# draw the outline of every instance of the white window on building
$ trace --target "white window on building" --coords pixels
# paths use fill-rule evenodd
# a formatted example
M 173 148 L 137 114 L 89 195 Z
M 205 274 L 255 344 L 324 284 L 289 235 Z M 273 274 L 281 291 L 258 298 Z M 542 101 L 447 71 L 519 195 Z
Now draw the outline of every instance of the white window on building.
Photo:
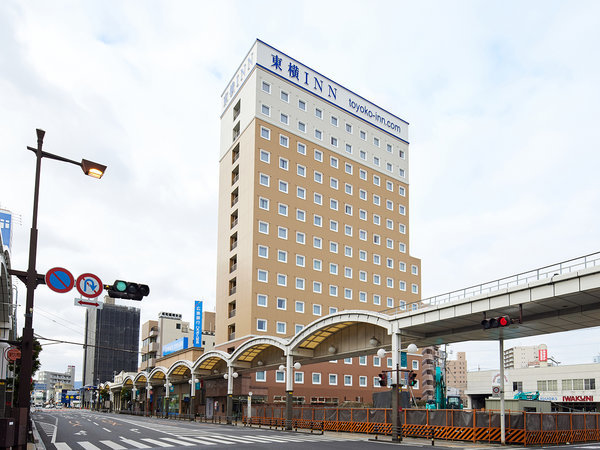
M 255 374 L 255 380 L 258 382 L 266 382 L 266 371 L 257 371 Z
M 321 316 L 322 314 L 322 306 L 318 304 L 313 304 L 313 315 L 317 316 Z
M 277 298 L 277 309 L 282 310 L 286 310 L 287 308 L 287 300 L 284 298 Z
M 304 302 L 302 301 L 295 301 L 295 312 L 300 313 L 304 313 Z
M 286 332 L 286 323 L 284 322 L 279 322 L 279 320 L 276 324 L 276 332 L 279 334 L 285 334 Z
M 344 385 L 347 386 L 352 386 L 352 375 L 344 375 Z
M 262 91 L 267 93 L 270 94 L 271 92 L 271 86 L 268 82 L 264 81 L 262 81 L 262 83 L 261 87 Z
M 265 139 L 268 140 L 270 140 L 270 129 L 265 127 L 263 127 L 261 126 L 260 132 L 260 136 Z
M 257 294 L 257 305 L 263 307 L 267 307 L 268 305 L 268 299 L 267 295 L 261 294 Z
M 337 385 L 337 374 L 329 374 L 329 385 Z
M 298 154 L 299 153 L 303 155 L 306 155 L 306 146 L 304 143 L 298 142 L 297 147 Z
M 257 331 L 261 331 L 266 332 L 267 330 L 267 321 L 264 319 L 257 319 Z
M 258 269 L 257 274 L 257 278 L 259 282 L 268 282 L 268 271 L 260 269 Z
M 305 111 L 306 111 L 306 102 L 303 100 L 299 99 L 298 102 L 298 106 L 300 110 Z
M 282 101 L 290 103 L 289 102 L 289 95 L 288 93 L 284 91 L 280 91 L 280 97 Z
M 276 383 L 284 383 L 285 381 L 285 372 L 283 371 L 276 371 L 275 375 L 275 379 Z
M 319 385 L 321 384 L 321 373 L 314 373 L 313 371 L 312 376 L 312 384 L 316 384 Z
M 262 104 L 261 107 L 261 112 L 263 115 L 270 116 L 270 107 L 268 105 Z

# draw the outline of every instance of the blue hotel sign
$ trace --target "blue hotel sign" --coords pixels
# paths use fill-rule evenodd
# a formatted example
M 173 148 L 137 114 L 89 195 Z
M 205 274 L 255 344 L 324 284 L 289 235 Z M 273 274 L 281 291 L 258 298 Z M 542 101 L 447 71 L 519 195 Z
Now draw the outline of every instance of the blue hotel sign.
M 202 347 L 202 327 L 203 305 L 203 301 L 195 301 L 194 324 L 194 333 L 193 346 L 200 348 Z
M 407 142 L 408 138 L 408 123 L 402 119 L 377 106 L 294 59 L 261 41 L 257 40 L 223 93 L 222 98 L 222 112 L 223 114 L 241 87 L 256 65 L 284 79 L 332 104 L 398 138 Z
M 188 348 L 188 337 L 183 337 L 167 344 L 162 347 L 162 357 L 178 351 Z
M 11 245 L 11 236 L 12 216 L 10 212 L 3 210 L 5 211 L 0 211 L 0 230 L 2 237 L 2 243 L 10 249 Z M 1 247 L 0 251 L 2 251 Z

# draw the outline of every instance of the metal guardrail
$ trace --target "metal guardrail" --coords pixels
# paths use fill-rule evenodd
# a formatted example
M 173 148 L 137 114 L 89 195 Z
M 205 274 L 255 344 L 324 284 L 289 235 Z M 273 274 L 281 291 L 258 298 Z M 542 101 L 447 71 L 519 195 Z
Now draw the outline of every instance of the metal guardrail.
M 419 310 L 475 296 L 530 283 L 536 281 L 551 278 L 554 276 L 581 270 L 599 265 L 600 267 L 600 252 L 590 254 L 536 269 L 484 283 L 453 291 L 421 300 Z M 383 313 L 395 315 L 408 312 L 406 310 L 402 310 L 398 307 L 382 310 Z

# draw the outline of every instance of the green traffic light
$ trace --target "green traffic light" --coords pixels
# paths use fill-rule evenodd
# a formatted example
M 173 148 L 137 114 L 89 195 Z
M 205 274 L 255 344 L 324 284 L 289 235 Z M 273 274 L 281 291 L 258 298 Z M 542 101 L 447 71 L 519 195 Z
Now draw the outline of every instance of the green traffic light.
M 114 283 L 114 289 L 120 292 L 125 292 L 125 291 L 127 287 L 127 283 L 119 280 Z

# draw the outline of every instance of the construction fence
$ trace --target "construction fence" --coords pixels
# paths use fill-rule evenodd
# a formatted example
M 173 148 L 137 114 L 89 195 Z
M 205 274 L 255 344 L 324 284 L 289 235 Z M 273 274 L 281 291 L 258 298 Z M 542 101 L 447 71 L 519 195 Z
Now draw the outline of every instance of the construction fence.
M 579 442 L 600 442 L 600 414 L 591 412 L 543 413 L 516 411 L 505 411 L 505 443 L 525 446 L 532 445 L 559 444 Z M 403 436 L 433 439 L 496 443 L 501 443 L 500 412 L 488 410 L 445 410 L 403 409 L 400 414 Z M 368 408 L 293 407 L 292 428 L 319 429 L 327 431 L 340 431 L 378 435 L 390 435 L 392 431 L 392 418 L 391 409 Z M 286 425 L 285 407 L 260 405 L 252 407 L 251 419 L 247 414 L 247 407 L 244 407 L 242 422 L 247 424 L 282 427 Z

